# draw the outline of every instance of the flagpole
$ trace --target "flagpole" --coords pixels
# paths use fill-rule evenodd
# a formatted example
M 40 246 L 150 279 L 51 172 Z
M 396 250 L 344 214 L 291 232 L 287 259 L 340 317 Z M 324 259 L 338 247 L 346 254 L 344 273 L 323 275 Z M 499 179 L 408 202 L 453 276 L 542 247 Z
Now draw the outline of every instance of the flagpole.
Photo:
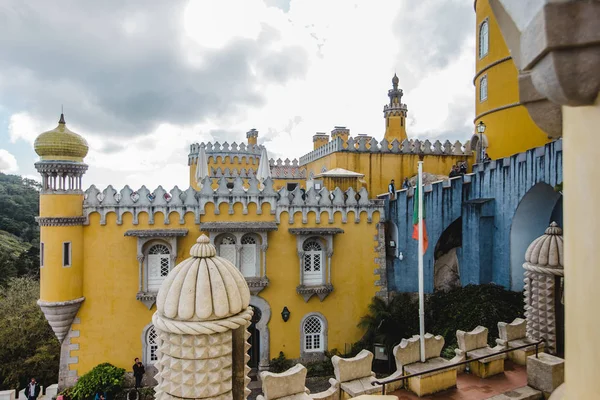
M 424 201 L 423 196 L 423 183 L 422 179 L 423 167 L 423 161 L 418 161 L 418 183 L 417 187 L 418 193 L 418 275 L 419 297 L 419 311 L 420 333 L 420 346 L 421 362 L 426 362 L 425 353 L 425 344 L 424 337 L 425 333 L 424 312 L 424 288 L 423 265 L 423 248 L 424 244 L 423 227 L 423 205 Z

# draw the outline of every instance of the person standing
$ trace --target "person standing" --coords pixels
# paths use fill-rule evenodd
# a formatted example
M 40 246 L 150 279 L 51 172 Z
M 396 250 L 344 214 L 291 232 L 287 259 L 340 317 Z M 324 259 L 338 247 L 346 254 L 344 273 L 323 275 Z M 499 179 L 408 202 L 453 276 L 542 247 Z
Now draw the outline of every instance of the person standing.
M 390 200 L 395 200 L 396 192 L 394 180 L 393 178 L 388 186 L 388 190 L 390 195 Z
M 409 181 L 408 177 L 405 177 L 404 181 L 403 182 L 402 188 L 404 189 L 408 189 L 412 186 L 411 185 Z
M 38 398 L 41 389 L 39 384 L 37 383 L 35 378 L 32 377 L 30 382 L 25 389 L 24 393 L 27 399 L 28 400 L 35 400 Z
M 143 365 L 140 361 L 139 358 L 135 358 L 135 362 L 133 366 L 133 373 L 135 380 L 135 388 L 137 389 L 141 387 L 142 380 L 143 376 L 145 373 L 145 369 Z

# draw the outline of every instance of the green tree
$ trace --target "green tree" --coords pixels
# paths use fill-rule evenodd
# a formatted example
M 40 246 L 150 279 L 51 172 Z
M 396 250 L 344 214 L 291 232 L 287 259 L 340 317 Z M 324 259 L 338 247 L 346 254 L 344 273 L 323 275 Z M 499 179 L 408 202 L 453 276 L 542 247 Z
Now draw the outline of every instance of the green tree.
M 60 352 L 60 346 L 55 336 L 44 317 L 36 302 L 39 296 L 39 283 L 34 279 L 29 277 L 11 278 L 0 290 L 0 344 L 0 390 L 23 388 L 32 375 L 44 386 L 57 382 Z

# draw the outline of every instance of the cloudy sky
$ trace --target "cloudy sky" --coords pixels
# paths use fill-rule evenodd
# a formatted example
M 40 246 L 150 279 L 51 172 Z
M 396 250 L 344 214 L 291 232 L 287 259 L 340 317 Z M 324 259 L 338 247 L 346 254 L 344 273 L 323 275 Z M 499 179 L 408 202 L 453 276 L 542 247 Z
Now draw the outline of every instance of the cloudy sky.
M 33 164 L 38 159 L 31 146 L 37 134 L 55 127 L 63 104 L 68 128 L 84 136 L 90 145 L 85 185 L 141 186 L 188 187 L 187 158 L 190 143 L 206 141 L 245 141 L 245 132 L 252 128 L 259 129 L 259 142 L 266 145 L 271 158 L 296 158 L 311 150 L 314 132 L 329 132 L 336 124 L 349 127 L 352 135 L 367 133 L 381 140 L 384 132 L 383 108 L 394 71 L 398 74 L 409 111 L 408 137 L 465 140 L 471 135 L 474 112 L 474 10 L 468 0 L 104 0 L 3 0 L 0 4 L 0 171 L 37 177 Z

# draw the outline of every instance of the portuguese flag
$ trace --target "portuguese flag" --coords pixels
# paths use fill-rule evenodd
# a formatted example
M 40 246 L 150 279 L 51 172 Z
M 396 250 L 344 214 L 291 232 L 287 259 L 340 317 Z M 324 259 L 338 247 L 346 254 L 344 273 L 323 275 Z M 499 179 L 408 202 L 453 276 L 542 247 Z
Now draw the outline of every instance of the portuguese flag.
M 418 207 L 419 201 L 419 192 L 418 187 L 415 187 L 415 192 L 413 199 L 414 199 L 413 203 L 414 207 L 413 212 L 413 233 L 412 238 L 418 241 L 419 237 L 419 233 L 418 229 L 419 223 Z M 423 253 L 425 253 L 428 247 L 428 241 L 426 228 L 425 217 L 425 208 L 423 205 L 423 225 L 422 223 L 423 231 Z

